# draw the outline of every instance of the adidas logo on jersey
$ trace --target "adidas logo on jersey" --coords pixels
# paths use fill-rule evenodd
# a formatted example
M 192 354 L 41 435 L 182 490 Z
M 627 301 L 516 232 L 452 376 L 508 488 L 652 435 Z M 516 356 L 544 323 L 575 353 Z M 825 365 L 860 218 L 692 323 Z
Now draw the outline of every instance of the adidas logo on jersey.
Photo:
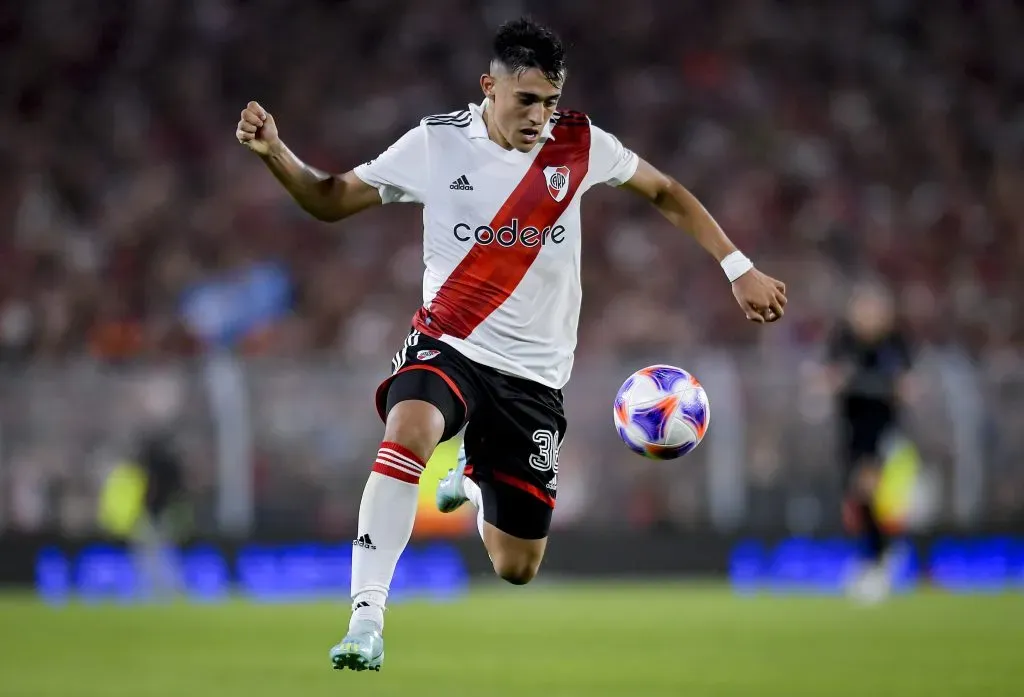
M 367 534 L 363 534 L 358 538 L 352 541 L 353 546 L 359 546 L 368 549 L 376 549 L 376 546 L 372 542 L 371 537 Z
M 462 175 L 451 183 L 449 188 L 453 190 L 464 190 L 471 191 L 475 189 L 470 183 L 466 175 Z

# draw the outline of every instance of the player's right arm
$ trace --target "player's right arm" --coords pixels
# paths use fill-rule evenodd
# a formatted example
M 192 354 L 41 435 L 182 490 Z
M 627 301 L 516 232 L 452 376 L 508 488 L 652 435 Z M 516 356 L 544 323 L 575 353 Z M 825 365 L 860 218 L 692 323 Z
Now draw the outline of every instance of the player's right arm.
M 377 188 L 363 181 L 351 170 L 341 175 L 324 172 L 305 163 L 288 149 L 280 137 L 273 116 L 256 102 L 252 101 L 243 109 L 236 131 L 237 140 L 261 157 L 268 168 L 301 207 L 318 220 L 329 222 L 337 221 L 374 206 L 381 205 L 382 199 Z

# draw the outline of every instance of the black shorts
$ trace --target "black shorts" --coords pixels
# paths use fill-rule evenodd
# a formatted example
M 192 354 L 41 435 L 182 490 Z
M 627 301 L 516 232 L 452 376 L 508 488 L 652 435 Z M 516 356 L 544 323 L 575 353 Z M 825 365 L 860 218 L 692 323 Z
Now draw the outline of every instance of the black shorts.
M 842 401 L 840 408 L 840 416 L 842 432 L 842 456 L 844 471 L 844 485 L 849 488 L 853 473 L 867 461 L 874 461 L 879 465 L 882 457 L 881 446 L 884 438 L 896 424 L 896 414 L 893 406 L 881 400 L 849 398 Z
M 382 382 L 376 393 L 376 406 L 382 421 L 394 405 L 408 399 L 422 400 L 437 406 L 445 418 L 444 441 L 456 436 L 465 425 L 464 442 L 467 459 L 466 474 L 481 487 L 485 520 L 509 535 L 524 539 L 540 539 L 547 536 L 557 493 L 557 457 L 567 426 L 564 413 L 562 392 L 523 378 L 511 376 L 468 359 L 450 345 L 413 330 L 392 362 L 392 375 Z

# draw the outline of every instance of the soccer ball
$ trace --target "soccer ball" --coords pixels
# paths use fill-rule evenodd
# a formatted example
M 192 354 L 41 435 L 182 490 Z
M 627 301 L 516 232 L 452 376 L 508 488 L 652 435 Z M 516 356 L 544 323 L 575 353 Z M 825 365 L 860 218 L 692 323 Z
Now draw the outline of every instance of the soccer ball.
M 661 460 L 675 459 L 692 451 L 703 439 L 710 421 L 710 404 L 705 390 L 695 377 L 686 371 L 670 365 L 652 365 L 634 372 L 622 385 L 614 400 L 613 419 L 619 436 L 631 450 L 646 457 Z

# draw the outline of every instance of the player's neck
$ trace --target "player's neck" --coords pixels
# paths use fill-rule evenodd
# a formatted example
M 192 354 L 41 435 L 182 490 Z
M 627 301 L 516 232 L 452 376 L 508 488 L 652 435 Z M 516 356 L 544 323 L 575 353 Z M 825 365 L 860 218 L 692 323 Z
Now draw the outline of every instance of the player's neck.
M 482 117 L 485 124 L 489 139 L 505 150 L 512 150 L 512 146 L 502 134 L 501 134 L 486 108 L 482 111 Z

